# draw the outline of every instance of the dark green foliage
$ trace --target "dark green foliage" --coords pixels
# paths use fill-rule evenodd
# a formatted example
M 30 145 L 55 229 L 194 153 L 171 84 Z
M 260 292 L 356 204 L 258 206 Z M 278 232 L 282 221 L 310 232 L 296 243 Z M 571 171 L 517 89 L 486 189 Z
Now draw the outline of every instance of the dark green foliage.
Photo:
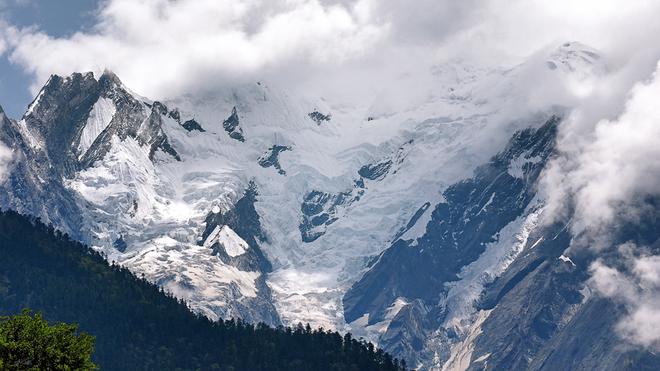
M 24 310 L 21 314 L 10 317 L 6 316 L 0 317 L 0 370 L 93 370 L 97 366 L 90 360 L 94 347 L 94 338 L 84 333 L 78 333 L 76 325 L 65 324 L 61 323 L 51 326 L 38 314 L 32 316 L 30 310 Z
M 295 328 L 271 328 L 265 325 L 252 325 L 235 320 L 212 322 L 203 317 L 192 314 L 183 302 L 171 297 L 155 286 L 131 274 L 128 270 L 115 265 L 109 266 L 101 256 L 49 227 L 12 212 L 1 212 L 0 220 L 0 314 L 12 314 L 20 312 L 21 308 L 29 307 L 42 313 L 45 319 L 54 322 L 80 323 L 80 329 L 96 337 L 96 350 L 92 359 L 104 370 L 173 370 L 177 369 L 228 370 L 401 370 L 399 362 L 366 342 L 321 329 L 316 330 L 300 325 Z

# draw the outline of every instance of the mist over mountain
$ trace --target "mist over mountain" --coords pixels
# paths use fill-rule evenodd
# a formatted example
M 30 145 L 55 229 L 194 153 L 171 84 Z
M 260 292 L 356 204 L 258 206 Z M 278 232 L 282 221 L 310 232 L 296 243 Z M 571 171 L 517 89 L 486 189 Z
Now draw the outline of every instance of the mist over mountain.
M 201 2 L 113 0 L 98 4 L 93 26 L 68 36 L 53 36 L 38 27 L 28 28 L 2 21 L 2 53 L 32 77 L 27 83 L 35 98 L 23 113 L 12 118 L 0 110 L 0 207 L 38 218 L 184 302 L 192 311 L 213 321 L 232 318 L 274 326 L 306 323 L 367 339 L 414 368 L 435 370 L 476 369 L 655 369 L 660 362 L 658 226 L 660 112 L 655 103 L 660 97 L 660 49 L 651 37 L 657 29 L 658 4 L 649 0 L 626 5 L 616 0 L 580 3 L 422 1 L 414 6 L 398 1 Z

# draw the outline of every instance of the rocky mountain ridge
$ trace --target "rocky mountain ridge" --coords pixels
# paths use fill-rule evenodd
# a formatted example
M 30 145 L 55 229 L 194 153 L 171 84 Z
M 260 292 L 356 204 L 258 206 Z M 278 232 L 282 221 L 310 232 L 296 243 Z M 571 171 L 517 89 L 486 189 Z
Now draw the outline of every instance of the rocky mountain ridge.
M 465 65 L 440 66 L 428 74 L 433 86 L 426 100 L 400 112 L 374 111 L 379 105 L 349 107 L 293 96 L 263 84 L 227 88 L 213 96 L 157 102 L 132 94 L 112 72 L 51 77 L 20 121 L 2 117 L 0 140 L 13 150 L 14 159 L 8 180 L 1 185 L 0 205 L 41 218 L 187 302 L 193 310 L 212 319 L 234 317 L 273 325 L 303 322 L 354 333 L 376 342 L 394 354 L 424 369 L 561 368 L 576 366 L 614 370 L 623 365 L 643 365 L 654 357 L 646 353 L 632 353 L 608 343 L 609 358 L 588 359 L 570 354 L 560 358 L 551 350 L 557 343 L 572 344 L 580 335 L 565 324 L 583 318 L 577 329 L 594 329 L 594 345 L 608 336 L 585 316 L 612 304 L 585 294 L 585 263 L 577 256 L 563 253 L 569 246 L 568 221 L 550 227 L 539 223 L 545 204 L 537 192 L 538 179 L 555 152 L 555 138 L 567 108 L 554 106 L 510 117 L 510 106 L 518 107 L 523 80 L 530 69 L 554 79 L 581 79 L 606 70 L 603 57 L 581 44 L 566 43 L 543 59 L 537 58 L 512 69 L 480 69 Z M 522 324 L 515 325 L 510 313 L 518 313 Z

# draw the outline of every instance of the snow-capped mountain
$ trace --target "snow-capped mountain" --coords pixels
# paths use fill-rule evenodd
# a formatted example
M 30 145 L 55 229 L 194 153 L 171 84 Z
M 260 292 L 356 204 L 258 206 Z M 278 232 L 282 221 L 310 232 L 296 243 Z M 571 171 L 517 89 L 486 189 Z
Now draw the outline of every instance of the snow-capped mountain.
M 462 63 L 438 66 L 428 73 L 429 87 L 422 100 L 392 111 L 381 96 L 367 106 L 345 106 L 324 100 L 299 97 L 261 83 L 225 89 L 208 97 L 184 97 L 161 103 L 134 94 L 112 72 L 52 76 L 19 121 L 2 120 L 0 139 L 14 151 L 14 165 L 0 197 L 3 206 L 38 216 L 186 301 L 193 310 L 212 318 L 233 316 L 274 325 L 304 323 L 350 331 L 423 368 L 541 368 L 571 368 L 577 356 L 557 358 L 550 347 L 570 344 L 582 329 L 591 329 L 599 336 L 608 336 L 585 318 L 606 304 L 590 297 L 584 288 L 584 260 L 563 255 L 570 238 L 565 225 L 541 226 L 539 220 L 545 205 L 537 193 L 538 178 L 555 151 L 556 132 L 568 108 L 551 105 L 529 109 L 519 106 L 530 89 L 523 84 L 529 73 L 542 74 L 547 81 L 562 79 L 579 82 L 607 70 L 604 59 L 593 50 L 577 43 L 568 44 L 513 68 L 480 68 Z M 614 369 L 623 362 L 637 362 L 640 358 L 609 344 L 610 359 L 587 359 L 579 366 Z M 526 328 L 516 333 L 514 320 Z M 512 352 L 506 346 L 524 344 Z

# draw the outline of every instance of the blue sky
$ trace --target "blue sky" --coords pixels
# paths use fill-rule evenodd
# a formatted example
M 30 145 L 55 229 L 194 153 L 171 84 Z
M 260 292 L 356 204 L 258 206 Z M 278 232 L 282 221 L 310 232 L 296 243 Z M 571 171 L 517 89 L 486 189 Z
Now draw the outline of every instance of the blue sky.
M 92 26 L 94 22 L 94 13 L 99 0 L 68 0 L 64 1 L 44 0 L 9 0 L 4 2 L 0 1 L 0 11 L 3 18 L 15 26 L 22 27 L 34 26 L 53 36 L 67 36 L 79 30 L 84 30 Z M 12 64 L 9 59 L 8 53 L 0 57 L 0 104 L 9 115 L 15 118 L 20 117 L 33 98 L 29 88 L 31 77 L 24 72 L 22 67 Z

